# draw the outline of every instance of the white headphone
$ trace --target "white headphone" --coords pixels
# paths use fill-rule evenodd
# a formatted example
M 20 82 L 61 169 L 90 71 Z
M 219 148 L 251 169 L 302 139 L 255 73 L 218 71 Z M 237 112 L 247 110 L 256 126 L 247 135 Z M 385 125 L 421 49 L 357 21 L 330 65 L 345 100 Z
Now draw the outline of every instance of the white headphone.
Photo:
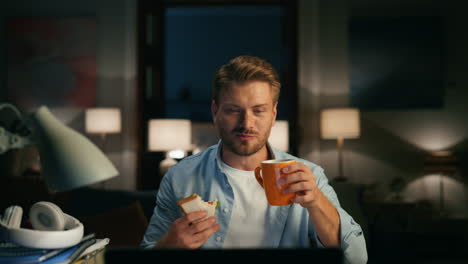
M 63 248 L 73 246 L 79 243 L 83 236 L 84 228 L 81 222 L 73 217 L 64 213 L 58 206 L 50 202 L 41 201 L 36 203 L 31 207 L 29 215 L 29 220 L 34 229 L 21 228 L 21 222 L 23 211 L 21 207 L 16 205 L 8 207 L 0 221 L 0 240 L 14 243 L 26 247 L 48 249 Z

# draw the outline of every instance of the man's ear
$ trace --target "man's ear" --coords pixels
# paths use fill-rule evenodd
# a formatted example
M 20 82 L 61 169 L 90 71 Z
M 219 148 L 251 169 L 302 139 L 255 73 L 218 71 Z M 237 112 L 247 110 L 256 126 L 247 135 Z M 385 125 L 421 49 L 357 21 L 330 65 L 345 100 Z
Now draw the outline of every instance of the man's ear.
M 215 101 L 216 100 L 212 100 L 211 107 L 211 111 L 213 122 L 216 123 L 216 115 L 218 110 L 219 110 L 217 105 Z

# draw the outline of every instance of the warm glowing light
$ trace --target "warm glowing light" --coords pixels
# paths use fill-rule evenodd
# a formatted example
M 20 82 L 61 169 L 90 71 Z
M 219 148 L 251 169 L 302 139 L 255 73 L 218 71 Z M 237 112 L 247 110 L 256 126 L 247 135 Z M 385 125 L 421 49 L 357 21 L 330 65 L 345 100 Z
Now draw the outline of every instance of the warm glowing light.
M 192 148 L 191 141 L 191 120 L 175 119 L 154 119 L 149 121 L 148 126 L 148 149 L 151 151 L 164 151 L 177 150 L 179 149 L 184 150 L 188 150 Z
M 332 109 L 328 109 L 322 110 L 321 115 L 321 137 L 324 139 L 351 138 L 358 138 L 360 135 L 360 123 L 359 110 L 351 108 L 336 108 Z
M 181 159 L 185 157 L 185 151 L 181 150 L 171 150 L 173 151 L 169 151 L 168 155 L 172 158 L 177 159 Z
M 272 147 L 274 147 L 282 150 L 287 152 L 289 149 L 289 126 L 288 121 L 285 121 L 277 120 L 271 130 L 271 132 L 268 140 Z
M 86 109 L 85 116 L 85 129 L 87 133 L 94 134 L 103 134 L 120 133 L 121 129 L 121 114 L 119 108 L 90 108 Z

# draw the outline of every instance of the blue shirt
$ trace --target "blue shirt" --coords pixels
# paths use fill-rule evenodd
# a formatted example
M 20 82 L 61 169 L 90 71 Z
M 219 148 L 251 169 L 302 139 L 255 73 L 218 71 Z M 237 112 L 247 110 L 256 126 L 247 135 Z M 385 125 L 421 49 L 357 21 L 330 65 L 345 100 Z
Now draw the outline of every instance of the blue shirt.
M 226 176 L 221 170 L 219 162 L 220 156 L 221 142 L 195 155 L 186 158 L 170 168 L 162 180 L 157 195 L 156 206 L 141 244 L 142 247 L 151 248 L 166 234 L 174 221 L 183 216 L 183 211 L 177 206 L 177 201 L 194 193 L 198 194 L 205 200 L 212 200 L 216 199 L 221 203 L 216 213 L 217 222 L 220 226 L 219 231 L 214 234 L 203 244 L 201 248 L 222 248 L 229 225 L 234 199 L 233 191 Z M 294 248 L 323 247 L 318 238 L 307 210 L 298 204 L 293 204 L 286 206 L 269 206 L 267 210 L 267 222 L 264 227 L 267 235 L 268 247 L 275 248 Z M 293 159 L 310 167 L 316 178 L 316 182 L 321 191 L 337 209 L 340 217 L 340 232 L 341 246 L 347 263 L 367 263 L 366 245 L 362 229 L 346 211 L 341 208 L 335 192 L 329 184 L 322 168 L 315 164 L 305 160 L 300 159 L 282 151 L 268 147 L 274 159 Z

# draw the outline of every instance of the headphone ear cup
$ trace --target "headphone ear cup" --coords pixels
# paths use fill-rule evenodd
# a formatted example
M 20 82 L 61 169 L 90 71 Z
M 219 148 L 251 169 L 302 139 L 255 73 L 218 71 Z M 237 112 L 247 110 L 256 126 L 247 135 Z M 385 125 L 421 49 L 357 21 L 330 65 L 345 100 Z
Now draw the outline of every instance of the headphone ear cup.
M 19 206 L 14 205 L 7 208 L 5 211 L 3 218 L 1 219 L 4 224 L 10 228 L 20 228 L 22 219 L 23 209 Z
M 64 230 L 65 224 L 64 214 L 60 208 L 56 205 L 50 202 L 43 201 L 35 203 L 31 208 L 29 217 L 31 224 L 34 229 L 40 230 L 51 231 L 55 231 Z

